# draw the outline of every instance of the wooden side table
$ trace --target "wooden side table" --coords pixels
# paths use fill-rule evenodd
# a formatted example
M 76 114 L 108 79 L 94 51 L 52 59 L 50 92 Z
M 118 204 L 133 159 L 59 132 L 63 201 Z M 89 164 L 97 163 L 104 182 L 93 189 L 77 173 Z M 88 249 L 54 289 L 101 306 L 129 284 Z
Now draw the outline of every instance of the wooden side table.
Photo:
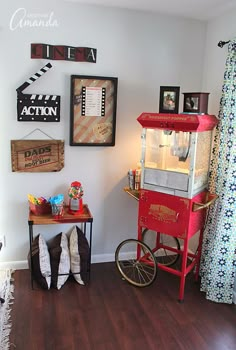
M 33 290 L 33 278 L 32 247 L 33 237 L 34 239 L 33 226 L 38 225 L 73 224 L 80 223 L 84 226 L 82 230 L 86 238 L 86 228 L 87 230 L 86 224 L 88 223 L 90 224 L 89 237 L 89 257 L 88 276 L 90 280 L 91 260 L 92 238 L 92 230 L 93 218 L 87 204 L 83 204 L 83 211 L 77 215 L 73 215 L 68 212 L 68 206 L 65 207 L 65 211 L 64 215 L 60 218 L 54 218 L 51 214 L 39 216 L 34 215 L 30 211 L 28 219 L 29 233 L 30 255 L 31 279 L 31 286 Z

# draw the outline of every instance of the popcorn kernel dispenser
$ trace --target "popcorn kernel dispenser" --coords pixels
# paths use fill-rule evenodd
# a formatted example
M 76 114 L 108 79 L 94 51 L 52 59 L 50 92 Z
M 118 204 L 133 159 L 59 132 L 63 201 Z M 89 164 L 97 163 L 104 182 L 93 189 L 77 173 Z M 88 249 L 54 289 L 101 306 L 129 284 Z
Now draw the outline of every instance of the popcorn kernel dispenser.
M 80 214 L 83 210 L 83 202 L 82 197 L 84 193 L 83 194 L 83 189 L 81 183 L 77 181 L 71 183 L 71 186 L 68 191 L 69 199 L 69 208 L 68 210 L 70 214 L 75 215 Z
M 142 241 L 142 232 L 146 228 L 157 232 L 156 250 L 162 247 L 158 239 L 158 233 L 166 234 L 183 240 L 183 249 L 177 253 L 182 254 L 181 271 L 158 264 L 159 268 L 180 277 L 179 301 L 183 301 L 186 275 L 196 266 L 195 278 L 198 278 L 202 239 L 206 215 L 206 208 L 213 203 L 217 196 L 209 193 L 207 189 L 213 129 L 217 125 L 218 121 L 214 115 L 190 114 L 173 114 L 151 113 L 142 113 L 137 119 L 142 127 L 141 182 L 139 198 L 138 229 L 138 239 Z M 200 232 L 198 250 L 196 254 L 189 254 L 188 246 L 190 238 L 198 232 Z M 190 266 L 188 262 L 189 256 L 191 260 Z

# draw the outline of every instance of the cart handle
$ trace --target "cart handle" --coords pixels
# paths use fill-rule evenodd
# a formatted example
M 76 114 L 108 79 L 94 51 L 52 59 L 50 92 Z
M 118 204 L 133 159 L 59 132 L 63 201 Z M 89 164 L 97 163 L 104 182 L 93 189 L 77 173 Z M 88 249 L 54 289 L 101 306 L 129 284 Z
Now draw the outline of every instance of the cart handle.
M 207 202 L 205 203 L 196 203 L 198 202 L 193 203 L 193 207 L 192 208 L 193 212 L 195 212 L 206 208 L 213 204 L 217 199 L 218 197 L 218 195 L 209 193 L 210 192 L 207 192 L 206 197 Z
M 138 201 L 139 201 L 139 190 L 131 190 L 130 188 L 126 187 L 124 189 L 125 192 Z

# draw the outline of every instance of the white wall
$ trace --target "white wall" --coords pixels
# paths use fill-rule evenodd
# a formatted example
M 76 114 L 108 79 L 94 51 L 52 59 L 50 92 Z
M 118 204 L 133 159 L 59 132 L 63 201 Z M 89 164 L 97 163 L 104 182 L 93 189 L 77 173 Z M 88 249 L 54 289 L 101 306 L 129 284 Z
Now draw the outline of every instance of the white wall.
M 81 182 L 84 188 L 84 202 L 88 204 L 94 217 L 92 254 L 93 261 L 110 259 L 114 254 L 115 248 L 125 238 L 137 236 L 137 202 L 122 191 L 127 182 L 127 169 L 136 166 L 140 155 L 140 138 L 141 128 L 135 119 L 144 111 L 154 112 L 158 111 L 159 99 L 159 86 L 164 85 L 176 85 L 181 87 L 181 92 L 196 91 L 201 88 L 206 31 L 204 22 L 138 12 L 86 6 L 60 1 L 34 2 L 14 0 L 2 3 L 0 17 L 1 69 L 0 113 L 1 117 L 0 140 L 0 235 L 6 235 L 6 246 L 0 253 L 0 262 L 18 262 L 26 260 L 29 247 L 28 238 L 28 211 L 27 194 L 50 196 L 60 193 L 66 194 L 71 181 L 77 180 Z M 69 147 L 70 93 L 70 78 L 71 74 L 80 74 L 118 77 L 118 99 L 116 143 L 115 147 Z M 30 44 L 39 42 L 57 45 L 86 46 L 97 48 L 97 64 L 59 61 L 51 61 L 53 68 L 25 92 L 61 95 L 61 123 L 16 122 L 16 88 L 45 64 L 47 60 L 34 60 L 30 58 Z M 65 167 L 59 173 L 12 173 L 11 168 L 10 140 L 22 138 L 37 127 L 54 138 L 65 140 Z M 58 23 L 58 27 L 22 27 L 12 31 L 9 26 L 11 16 L 20 7 L 26 8 L 27 14 L 49 14 L 54 11 L 54 18 Z M 47 237 L 69 228 L 65 226 L 47 226 L 35 227 L 35 233 L 42 232 Z M 32 138 L 43 138 L 38 131 Z M 182 112 L 182 94 L 179 105 Z

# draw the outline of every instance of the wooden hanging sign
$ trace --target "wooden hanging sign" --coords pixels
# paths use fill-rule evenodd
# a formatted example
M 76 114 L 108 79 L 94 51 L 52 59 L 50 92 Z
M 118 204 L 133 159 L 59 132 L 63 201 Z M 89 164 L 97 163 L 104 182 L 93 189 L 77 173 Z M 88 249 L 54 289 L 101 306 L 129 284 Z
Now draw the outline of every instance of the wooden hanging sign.
M 53 172 L 60 171 L 64 166 L 64 140 L 11 140 L 11 150 L 12 172 Z

